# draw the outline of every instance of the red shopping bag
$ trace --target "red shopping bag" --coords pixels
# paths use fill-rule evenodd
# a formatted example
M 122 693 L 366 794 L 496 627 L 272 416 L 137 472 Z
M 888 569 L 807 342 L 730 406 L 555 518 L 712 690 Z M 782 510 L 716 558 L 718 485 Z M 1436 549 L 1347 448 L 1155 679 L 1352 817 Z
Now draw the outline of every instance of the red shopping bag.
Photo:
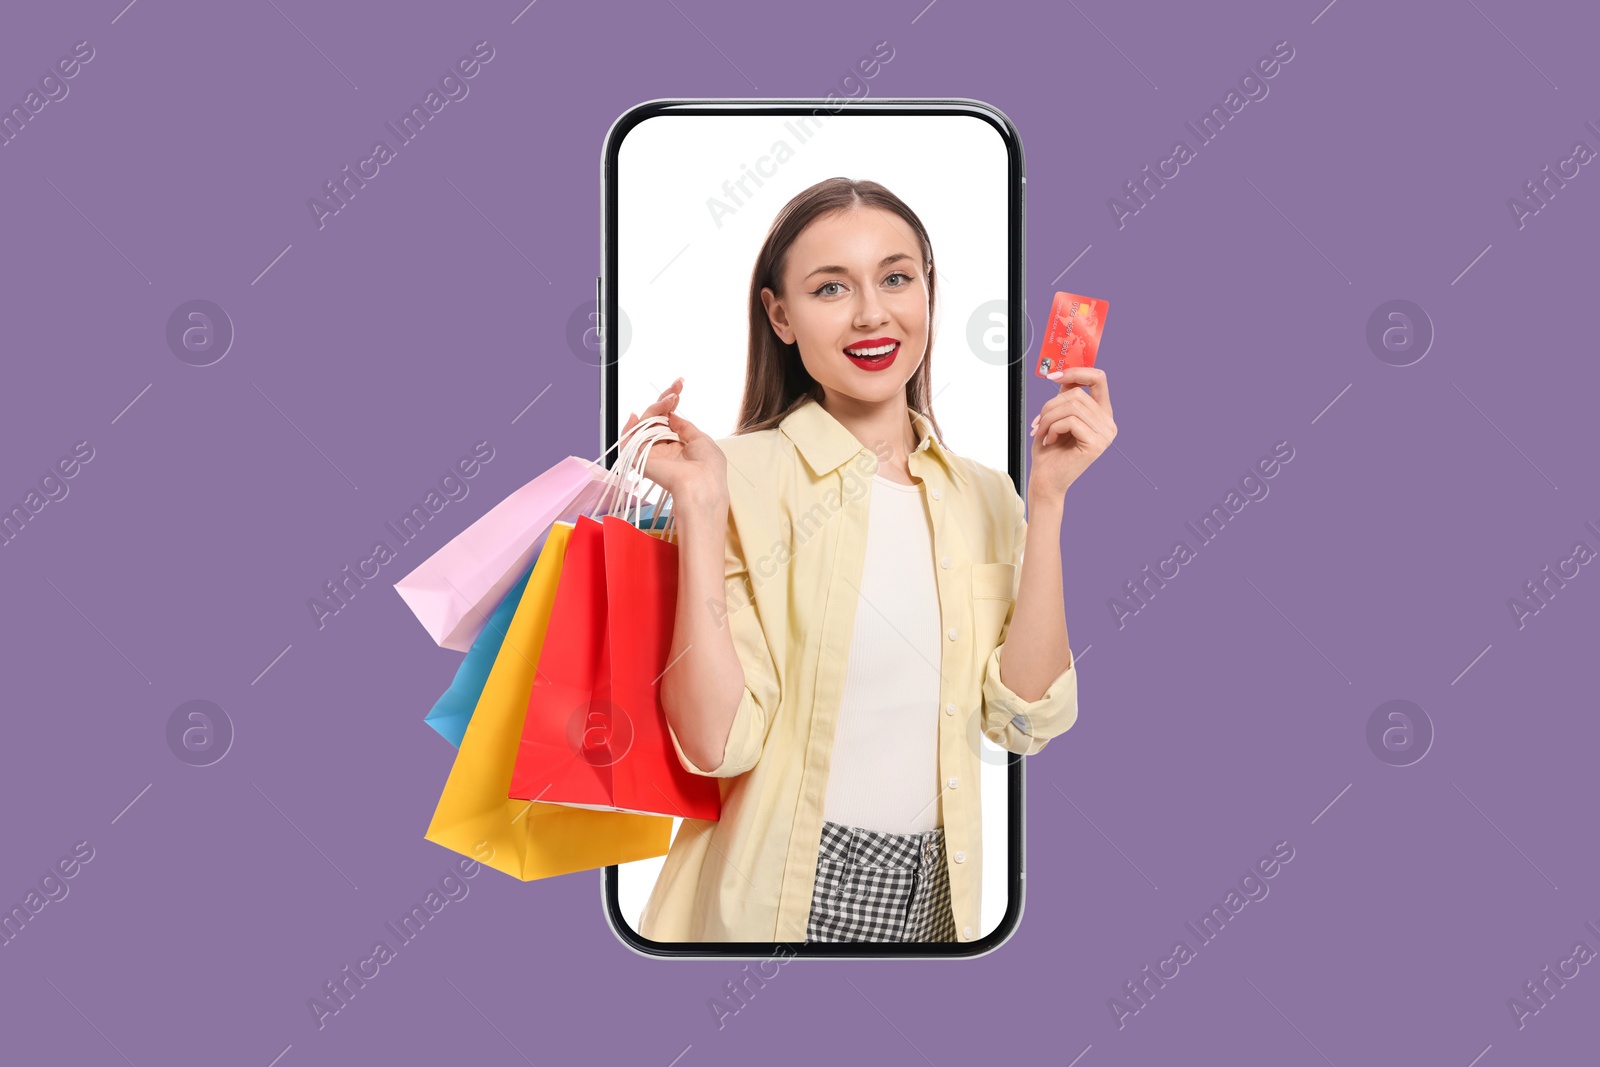
M 661 676 L 666 669 L 676 609 L 677 546 L 613 514 L 600 521 L 580 516 L 569 541 L 545 641 L 541 651 L 508 797 L 549 803 L 712 820 L 720 816 L 720 789 L 715 779 L 690 774 L 674 756 L 659 698 Z
M 671 743 L 660 699 L 661 679 L 668 667 L 676 616 L 678 577 L 678 545 L 614 516 L 606 517 L 603 532 L 607 601 L 607 650 L 610 666 L 608 698 L 618 713 L 611 743 L 616 750 L 628 744 L 628 758 L 616 759 L 614 788 L 626 809 L 700 819 L 719 819 L 721 789 L 716 779 L 691 773 L 682 766 Z M 623 737 L 621 712 L 629 715 L 632 738 Z

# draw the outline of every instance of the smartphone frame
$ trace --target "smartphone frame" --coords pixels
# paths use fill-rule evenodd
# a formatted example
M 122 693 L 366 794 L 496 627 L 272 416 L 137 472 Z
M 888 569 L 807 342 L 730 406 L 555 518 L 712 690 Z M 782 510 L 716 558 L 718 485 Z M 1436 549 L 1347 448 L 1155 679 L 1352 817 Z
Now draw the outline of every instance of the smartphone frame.
M 1007 324 L 1008 470 L 1019 493 L 1026 498 L 1023 424 L 1028 338 L 1026 306 L 1024 229 L 1026 181 L 1021 136 L 1007 115 L 985 102 L 960 98 L 829 99 L 658 99 L 639 104 L 621 115 L 608 132 L 603 145 L 601 169 L 601 274 L 597 279 L 598 330 L 602 343 L 600 440 L 609 466 L 619 434 L 617 338 L 604 325 L 616 321 L 618 262 L 618 154 L 629 131 L 648 119 L 665 115 L 797 115 L 827 111 L 831 116 L 897 114 L 970 116 L 988 122 L 1002 138 L 1007 152 L 1008 243 Z M 657 942 L 641 937 L 620 914 L 617 865 L 601 871 L 602 907 L 615 936 L 632 951 L 648 957 L 697 959 L 798 958 L 972 958 L 991 952 L 1007 941 L 1020 923 L 1024 907 L 1025 865 L 1025 788 L 1024 757 L 1007 752 L 1008 904 L 996 929 L 974 942 L 851 942 L 847 943 L 729 942 Z

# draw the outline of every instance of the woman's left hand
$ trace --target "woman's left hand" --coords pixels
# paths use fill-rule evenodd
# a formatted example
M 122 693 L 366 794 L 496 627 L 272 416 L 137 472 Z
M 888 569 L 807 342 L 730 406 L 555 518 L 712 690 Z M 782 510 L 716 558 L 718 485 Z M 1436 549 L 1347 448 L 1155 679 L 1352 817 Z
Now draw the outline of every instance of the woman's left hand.
M 1060 383 L 1060 392 L 1045 403 L 1033 422 L 1031 454 L 1030 494 L 1042 494 L 1044 499 L 1060 500 L 1068 488 L 1113 441 L 1117 431 L 1113 418 L 1106 373 L 1102 370 L 1090 367 L 1071 367 L 1054 372 L 1048 377 Z

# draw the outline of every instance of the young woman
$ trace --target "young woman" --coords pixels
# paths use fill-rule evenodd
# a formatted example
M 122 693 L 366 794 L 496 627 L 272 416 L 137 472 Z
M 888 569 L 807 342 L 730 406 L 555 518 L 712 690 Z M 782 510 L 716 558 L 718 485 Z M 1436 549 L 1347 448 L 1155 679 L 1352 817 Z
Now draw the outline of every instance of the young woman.
M 662 413 L 680 440 L 655 444 L 645 474 L 672 494 L 679 544 L 678 608 L 661 698 L 678 758 L 689 772 L 722 778 L 720 821 L 683 820 L 643 914 L 639 932 L 650 940 L 723 942 L 975 940 L 979 932 L 981 870 L 980 735 L 1016 753 L 1034 754 L 1077 719 L 1077 679 L 1065 625 L 1060 544 L 1064 493 L 1116 434 L 1105 373 L 1080 367 L 1051 375 L 1062 386 L 1034 420 L 1027 502 L 1006 474 L 947 450 L 929 405 L 937 275 L 928 234 L 913 210 L 877 182 L 832 178 L 801 192 L 776 217 L 752 271 L 747 381 L 736 435 L 714 441 L 677 413 L 682 378 L 627 424 Z

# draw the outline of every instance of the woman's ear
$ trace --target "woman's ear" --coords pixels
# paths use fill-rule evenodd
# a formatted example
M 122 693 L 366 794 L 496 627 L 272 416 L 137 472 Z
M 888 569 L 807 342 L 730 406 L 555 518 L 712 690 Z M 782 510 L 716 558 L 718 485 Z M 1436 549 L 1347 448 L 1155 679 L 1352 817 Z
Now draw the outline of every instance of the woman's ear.
M 761 291 L 761 298 L 770 323 L 774 331 L 783 343 L 792 345 L 795 341 L 794 332 L 787 322 L 786 310 L 781 300 L 773 293 L 772 289 L 764 287 Z

